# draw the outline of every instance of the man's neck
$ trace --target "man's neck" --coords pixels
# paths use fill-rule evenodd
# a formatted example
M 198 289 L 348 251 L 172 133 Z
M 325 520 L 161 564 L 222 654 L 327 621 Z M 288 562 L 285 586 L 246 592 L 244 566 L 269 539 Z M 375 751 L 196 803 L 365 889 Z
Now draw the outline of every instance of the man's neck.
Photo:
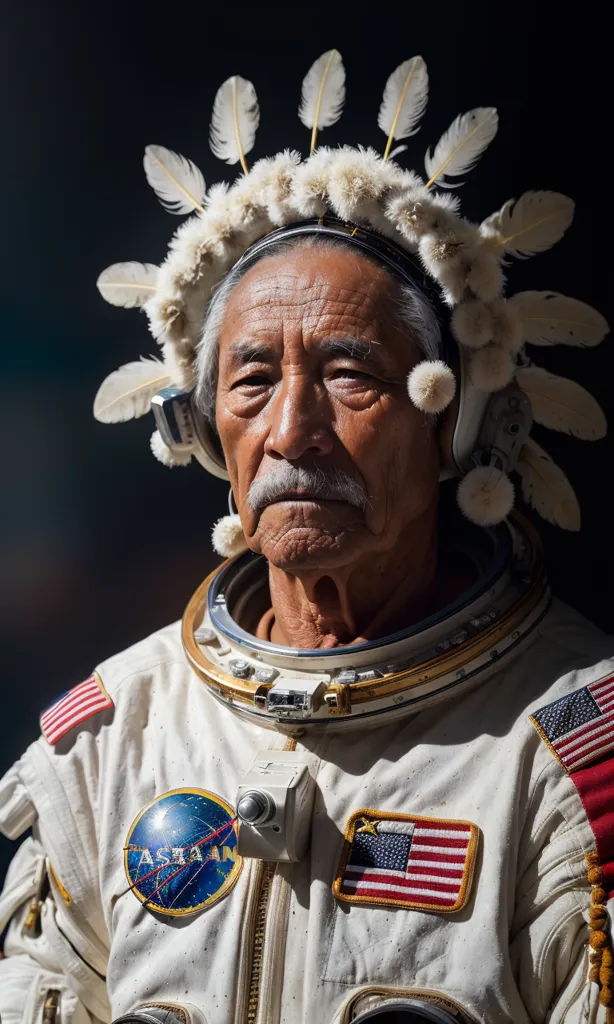
M 372 640 L 398 629 L 405 628 L 434 612 L 442 602 L 442 588 L 437 569 L 437 530 L 434 509 L 413 525 L 411 530 L 390 552 L 370 552 L 349 566 L 329 571 L 319 569 L 294 575 L 271 565 L 269 575 L 274 622 L 270 634 L 272 643 L 307 649 L 329 648 Z

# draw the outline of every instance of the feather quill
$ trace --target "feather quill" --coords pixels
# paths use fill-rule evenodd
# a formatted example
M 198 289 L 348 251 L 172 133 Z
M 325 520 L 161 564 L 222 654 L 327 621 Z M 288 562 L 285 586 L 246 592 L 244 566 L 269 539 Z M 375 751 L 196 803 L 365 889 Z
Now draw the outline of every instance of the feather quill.
M 149 411 L 151 400 L 156 393 L 170 383 L 171 377 L 163 363 L 154 358 L 143 359 L 126 364 L 108 376 L 99 387 L 94 403 L 94 416 L 99 422 L 108 423 L 121 422 L 144 415 Z
M 150 145 L 145 148 L 144 167 L 147 180 L 161 203 L 168 212 L 178 215 L 184 215 L 197 211 L 202 213 L 205 194 L 205 183 L 202 173 L 192 161 L 175 152 L 158 145 Z
M 574 210 L 573 200 L 559 193 L 548 191 L 530 191 L 525 193 L 516 201 L 510 200 L 497 212 L 486 219 L 480 227 L 480 232 L 484 237 L 493 239 L 489 249 L 499 255 L 507 254 L 520 258 L 525 258 L 550 248 L 560 240 L 572 221 Z
M 600 343 L 608 332 L 609 328 L 606 320 L 597 310 L 585 303 L 558 293 L 547 291 L 526 291 L 515 294 L 508 300 L 508 304 L 514 307 L 522 320 L 524 340 L 528 343 L 539 346 L 547 346 L 559 344 L 581 347 L 593 347 Z
M 517 369 L 516 378 L 518 384 L 530 400 L 534 420 L 545 427 L 563 432 L 585 440 L 597 440 L 604 437 L 607 431 L 607 426 L 604 414 L 594 397 L 576 382 L 551 373 L 541 367 L 531 366 Z
M 419 131 L 419 122 L 423 115 L 428 101 L 428 74 L 425 62 L 421 56 L 416 56 L 400 64 L 387 80 L 378 116 L 378 126 L 387 136 L 387 142 L 384 154 L 384 161 L 391 156 L 390 150 L 394 141 L 409 137 Z
M 155 294 L 158 271 L 158 267 L 152 264 L 144 264 L 133 261 L 128 261 L 114 264 L 106 268 L 98 277 L 97 286 L 103 298 L 112 305 L 128 308 L 139 307 L 145 304 Z
M 528 438 L 522 448 L 516 469 L 521 478 L 523 499 L 547 521 L 569 531 L 579 531 L 581 523 L 581 516 L 578 501 L 572 486 L 563 472 L 550 457 L 532 438 Z
M 334 49 L 323 53 L 312 65 L 302 82 L 301 102 L 299 108 L 299 118 L 306 127 L 312 129 L 310 152 L 314 151 L 319 130 L 333 125 L 340 119 L 345 99 L 345 71 L 340 53 Z
M 474 109 L 457 117 L 446 132 L 441 137 L 432 154 L 428 149 L 425 155 L 425 169 L 429 179 L 425 187 L 429 188 L 434 185 L 445 188 L 455 187 L 455 183 L 446 181 L 446 177 L 456 177 L 472 170 L 479 158 L 496 135 L 498 127 L 498 114 L 495 108 L 488 107 Z
M 232 76 L 221 85 L 215 97 L 210 128 L 209 142 L 214 155 L 230 165 L 240 162 L 244 173 L 249 173 L 245 157 L 253 148 L 260 117 L 257 95 L 253 84 L 240 76 Z

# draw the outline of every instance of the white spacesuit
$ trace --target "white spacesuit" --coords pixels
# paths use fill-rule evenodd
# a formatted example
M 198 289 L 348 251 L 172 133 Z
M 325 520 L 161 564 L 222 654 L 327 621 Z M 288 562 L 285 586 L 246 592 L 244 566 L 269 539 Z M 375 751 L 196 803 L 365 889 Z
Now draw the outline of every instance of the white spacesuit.
M 206 582 L 209 612 L 201 589 L 185 614 L 183 647 L 178 625 L 172 625 L 98 667 L 92 684 L 100 698 L 85 697 L 46 724 L 43 735 L 5 777 L 0 790 L 0 826 L 13 839 L 34 826 L 11 866 L 2 901 L 3 921 L 11 920 L 0 970 L 2 1021 L 37 1024 L 59 1004 L 62 1022 L 109 1021 L 144 1006 L 169 1005 L 206 1024 L 348 1022 L 392 999 L 419 999 L 465 1021 L 561 1022 L 606 1021 L 597 983 L 588 979 L 590 885 L 584 856 L 595 850 L 595 837 L 574 780 L 528 718 L 539 709 L 601 680 L 614 679 L 613 645 L 566 607 L 550 603 L 536 559 L 518 590 L 518 565 L 487 566 L 477 593 L 424 630 L 395 641 L 395 655 L 375 644 L 335 661 L 332 675 L 322 656 L 306 657 L 302 673 L 283 668 L 287 652 L 244 637 L 238 620 L 232 633 L 231 578 L 262 570 L 262 559 L 245 556 Z M 255 672 L 279 674 L 268 692 L 314 694 L 314 682 L 353 672 L 381 685 L 396 679 L 397 695 L 385 711 L 355 703 L 339 717 L 323 699 L 320 707 L 293 711 L 243 702 L 197 677 L 185 656 L 217 662 L 217 677 L 259 690 Z M 264 794 L 292 762 L 307 765 L 316 791 L 282 821 L 282 833 L 309 832 L 300 861 L 262 859 L 278 840 L 269 825 L 240 824 L 247 848 L 261 842 L 261 856 L 241 858 L 236 845 L 236 797 L 257 779 Z M 201 801 L 164 836 L 157 821 L 174 790 Z M 379 843 L 412 841 L 403 878 Z M 199 891 L 206 861 L 216 871 Z M 175 875 L 181 888 L 161 885 Z M 218 800 L 222 818 L 209 817 Z
M 560 239 L 571 222 L 573 203 L 555 192 L 528 192 L 477 226 L 457 215 L 457 201 L 438 191 L 469 171 L 497 132 L 497 111 L 480 107 L 456 119 L 425 160 L 426 181 L 390 160 L 392 143 L 413 134 L 425 108 L 429 79 L 421 56 L 402 63 L 387 82 L 378 122 L 388 137 L 385 151 L 315 148 L 318 131 L 336 122 L 343 106 L 344 74 L 340 54 L 331 50 L 316 61 L 303 84 L 300 118 L 313 132 L 308 159 L 288 151 L 246 167 L 259 121 L 253 85 L 235 75 L 217 92 L 212 125 L 213 152 L 245 170 L 232 187 L 206 189 L 196 164 L 158 145 L 145 150 L 147 179 L 170 213 L 193 215 L 176 233 L 164 265 L 118 263 L 101 274 L 98 288 L 113 305 L 144 306 L 164 359 L 129 363 L 106 378 L 93 410 L 104 423 L 155 412 L 152 453 L 169 466 L 196 461 L 220 478 L 229 479 L 244 516 L 264 445 L 247 412 L 224 442 L 218 383 L 220 328 L 229 294 L 260 259 L 308 236 L 341 249 L 365 260 L 348 321 L 358 322 L 367 275 L 377 280 L 387 321 L 407 367 L 382 401 L 348 399 L 339 421 L 355 424 L 349 441 L 380 470 L 392 407 L 394 443 L 427 454 L 433 498 L 427 509 L 436 510 L 438 479 L 458 477 L 456 520 L 431 536 L 438 566 L 464 565 L 464 583 L 426 619 L 407 612 L 407 629 L 310 649 L 274 644 L 261 624 L 276 611 L 266 559 L 248 551 L 239 514 L 226 517 L 214 529 L 214 547 L 230 560 L 201 585 L 182 620 L 106 662 L 42 713 L 40 737 L 0 782 L 0 829 L 15 840 L 32 828 L 11 865 L 0 902 L 1 928 L 8 926 L 0 968 L 1 1024 L 261 1024 L 409 1024 L 420 1021 L 490 1024 L 606 1024 L 614 1003 L 610 913 L 614 891 L 614 644 L 550 597 L 535 532 L 513 509 L 512 471 L 519 474 L 524 499 L 545 518 L 567 529 L 579 529 L 580 510 L 568 479 L 529 435 L 532 421 L 593 441 L 605 434 L 605 420 L 594 399 L 579 386 L 533 365 L 524 345 L 596 345 L 608 330 L 599 312 L 557 293 L 532 291 L 505 298 L 501 258 L 537 254 Z M 399 577 L 397 541 L 411 532 L 398 489 L 386 491 L 386 511 L 369 541 L 397 523 L 386 556 Z M 425 275 L 433 279 L 452 317 L 444 339 L 432 313 Z M 352 460 L 326 394 L 328 450 L 343 453 L 342 471 Z M 390 315 L 390 280 L 419 311 L 410 326 Z M 355 505 L 322 485 L 318 493 L 282 487 L 281 505 L 313 498 Z M 284 388 L 259 370 L 250 385 L 263 409 Z M 316 401 L 302 393 L 299 415 L 286 402 L 278 416 L 286 424 L 306 422 Z M 370 343 L 325 335 L 321 349 L 368 350 Z M 239 479 L 235 452 L 253 439 L 242 464 L 252 472 Z M 348 368 L 347 393 L 363 378 L 362 365 Z M 371 617 L 372 562 L 362 561 Z M 335 533 L 351 546 L 361 530 L 355 526 Z M 269 571 L 294 563 L 269 558 Z M 302 456 L 275 453 L 278 465 Z

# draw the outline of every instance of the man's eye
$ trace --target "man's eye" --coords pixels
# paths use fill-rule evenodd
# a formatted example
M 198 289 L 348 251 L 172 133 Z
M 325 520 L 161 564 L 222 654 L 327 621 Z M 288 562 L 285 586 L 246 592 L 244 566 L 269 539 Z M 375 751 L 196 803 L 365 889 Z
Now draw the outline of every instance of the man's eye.
M 257 387 L 268 386 L 272 383 L 269 377 L 262 374 L 254 374 L 243 378 L 236 382 L 232 387 L 234 388 L 246 386 L 249 387 Z
M 344 367 L 336 370 L 331 374 L 331 379 L 341 379 L 362 380 L 367 381 L 373 379 L 371 375 L 363 371 Z

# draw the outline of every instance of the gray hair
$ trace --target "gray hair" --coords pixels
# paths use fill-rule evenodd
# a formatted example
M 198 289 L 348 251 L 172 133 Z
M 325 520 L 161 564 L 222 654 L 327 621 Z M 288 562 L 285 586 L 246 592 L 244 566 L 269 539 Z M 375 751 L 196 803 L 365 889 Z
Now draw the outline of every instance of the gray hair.
M 219 343 L 223 320 L 230 295 L 252 264 L 243 264 L 231 269 L 216 289 L 209 303 L 205 316 L 203 331 L 197 354 L 197 379 L 195 393 L 196 404 L 215 431 L 215 409 L 219 368 Z M 430 360 L 442 358 L 443 347 L 440 328 L 435 312 L 426 295 L 408 285 L 400 283 L 400 293 L 395 304 L 398 324 L 408 335 L 425 358 Z M 336 238 L 311 236 L 295 239 L 281 240 L 272 244 L 264 253 L 262 258 L 286 254 L 298 248 L 310 248 L 329 249 L 342 247 L 356 254 L 355 246 L 351 242 Z M 363 253 L 363 257 L 376 265 L 381 265 Z

